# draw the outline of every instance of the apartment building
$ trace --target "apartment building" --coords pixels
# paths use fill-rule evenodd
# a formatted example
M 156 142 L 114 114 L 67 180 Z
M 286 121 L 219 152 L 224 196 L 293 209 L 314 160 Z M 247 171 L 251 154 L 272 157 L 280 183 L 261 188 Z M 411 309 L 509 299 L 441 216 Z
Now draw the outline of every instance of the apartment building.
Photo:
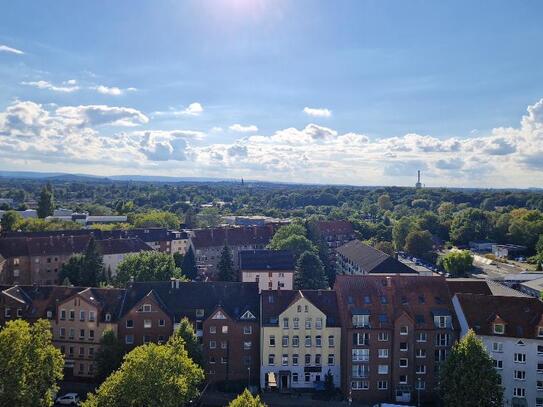
M 494 362 L 494 366 L 501 377 L 502 384 L 504 388 L 504 405 L 520 407 L 543 407 L 543 303 L 537 299 L 528 297 L 493 296 L 478 294 L 458 293 L 452 299 L 463 337 L 471 328 L 483 342 Z
M 339 275 L 335 284 L 342 329 L 342 389 L 345 395 L 349 395 L 354 399 L 370 404 L 378 402 L 398 402 L 413 403 L 419 395 L 422 402 L 435 400 L 439 366 L 446 358 L 451 347 L 458 335 L 451 298 L 445 278 L 437 276 L 371 275 L 350 276 Z
M 115 277 L 116 275 L 118 265 L 129 255 L 147 251 L 152 251 L 151 247 L 138 238 L 122 238 L 120 239 L 111 239 L 97 240 L 96 243 L 98 252 L 102 255 L 104 269 L 106 272 L 109 278 Z
M 190 243 L 193 249 L 195 255 L 197 266 L 202 277 L 213 279 L 216 277 L 217 265 L 220 259 L 221 252 L 225 244 L 230 248 L 235 268 L 239 270 L 239 252 L 245 250 L 251 250 L 264 249 L 273 236 L 276 226 L 272 224 L 263 226 L 243 227 L 233 227 L 200 229 L 192 230 L 190 238 Z
M 393 257 L 358 240 L 353 240 L 336 249 L 336 273 L 339 275 L 358 275 L 387 273 L 417 274 L 417 271 L 411 268 Z
M 259 292 L 265 290 L 292 290 L 294 282 L 294 271 L 295 267 L 293 254 L 289 251 L 259 250 L 239 251 L 239 264 L 242 282 L 257 282 L 259 287 Z
M 309 389 L 315 389 L 323 386 L 326 374 L 331 374 L 336 388 L 341 385 L 341 365 L 340 350 L 342 338 L 336 296 L 334 292 L 329 290 L 281 290 L 277 291 L 262 291 L 261 298 L 262 319 L 260 332 L 261 338 L 260 386 L 265 389 L 278 389 L 282 391 Z
M 317 221 L 310 230 L 310 233 L 314 233 L 318 239 L 325 242 L 329 250 L 329 262 L 331 266 L 335 266 L 336 260 L 336 249 L 357 238 L 356 237 L 352 224 L 350 222 L 343 220 L 331 220 L 329 221 Z

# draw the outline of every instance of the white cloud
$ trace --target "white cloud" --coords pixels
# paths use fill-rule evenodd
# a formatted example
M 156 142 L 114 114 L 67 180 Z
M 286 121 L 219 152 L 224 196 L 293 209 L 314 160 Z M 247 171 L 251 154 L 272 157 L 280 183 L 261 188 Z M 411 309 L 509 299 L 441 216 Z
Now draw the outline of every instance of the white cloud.
M 329 109 L 323 108 L 315 108 L 305 107 L 303 110 L 304 113 L 309 116 L 314 117 L 327 118 L 331 117 L 332 113 Z
M 35 87 L 39 89 L 44 89 L 54 91 L 54 92 L 71 93 L 79 90 L 80 88 L 74 79 L 62 83 L 62 85 L 55 85 L 50 82 L 42 80 L 38 81 L 31 81 L 27 82 L 25 81 L 21 82 L 21 84 Z
M 154 116 L 199 116 L 204 112 L 204 108 L 201 104 L 197 102 L 193 102 L 187 107 L 180 110 L 176 110 L 176 109 L 172 107 L 167 111 L 158 111 L 153 113 Z
M 21 55 L 25 54 L 24 53 L 24 52 L 18 49 L 3 45 L 0 44 L 0 52 L 4 52 L 16 54 Z
M 87 105 L 83 106 L 71 106 L 61 107 L 56 110 L 57 115 L 77 126 L 85 126 L 108 125 L 130 127 L 148 123 L 150 119 L 141 112 L 135 109 L 126 107 L 118 107 L 103 105 Z
M 257 132 L 259 128 L 255 125 L 248 125 L 234 124 L 228 127 L 231 131 L 245 133 L 253 132 Z
M 124 94 L 125 92 L 130 91 L 136 91 L 137 89 L 133 87 L 125 88 L 127 89 L 122 89 L 118 87 L 110 87 L 103 85 L 97 85 L 99 86 L 92 87 L 90 88 L 96 90 L 98 93 L 106 95 L 115 96 L 119 96 Z

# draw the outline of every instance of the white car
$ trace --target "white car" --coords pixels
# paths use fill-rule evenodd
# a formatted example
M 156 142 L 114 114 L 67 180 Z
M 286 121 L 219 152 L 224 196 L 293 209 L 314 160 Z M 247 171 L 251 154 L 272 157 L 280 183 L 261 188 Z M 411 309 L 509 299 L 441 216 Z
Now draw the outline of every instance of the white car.
M 80 400 L 79 395 L 76 393 L 68 393 L 58 398 L 57 398 L 55 402 L 56 404 L 63 405 L 69 405 L 74 406 L 79 404 Z

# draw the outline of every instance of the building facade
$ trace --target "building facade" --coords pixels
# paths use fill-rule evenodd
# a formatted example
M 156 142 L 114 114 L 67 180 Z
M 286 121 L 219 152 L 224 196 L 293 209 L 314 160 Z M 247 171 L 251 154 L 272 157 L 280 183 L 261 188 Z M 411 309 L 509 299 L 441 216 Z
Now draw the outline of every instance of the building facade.
M 263 291 L 261 297 L 262 322 L 260 331 L 261 337 L 261 353 L 260 384 L 263 389 L 278 389 L 282 391 L 322 388 L 326 375 L 331 373 L 335 387 L 339 387 L 341 383 L 341 361 L 340 356 L 341 336 L 335 292 L 328 290 L 281 290 L 277 291 Z
M 259 287 L 259 292 L 265 290 L 292 290 L 294 282 L 294 257 L 292 253 L 288 251 L 258 250 L 252 250 L 248 251 L 239 251 L 239 264 L 242 282 L 257 282 Z

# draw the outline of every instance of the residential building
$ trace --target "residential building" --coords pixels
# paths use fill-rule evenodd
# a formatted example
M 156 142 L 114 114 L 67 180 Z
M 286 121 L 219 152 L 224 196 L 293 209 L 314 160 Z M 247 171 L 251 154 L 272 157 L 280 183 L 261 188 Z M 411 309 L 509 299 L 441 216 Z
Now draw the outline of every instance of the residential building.
M 488 295 L 516 297 L 527 297 L 529 295 L 493 280 L 476 278 L 450 278 L 446 280 L 452 295 L 459 293 L 464 293 Z
M 514 256 L 517 256 L 523 253 L 527 250 L 527 247 L 525 246 L 510 244 L 502 244 L 504 245 L 496 244 L 492 244 L 492 252 L 496 257 L 501 258 L 506 258 L 504 259 L 510 258 Z
M 122 238 L 120 239 L 113 239 L 97 240 L 96 243 L 98 252 L 102 255 L 104 268 L 109 278 L 116 276 L 117 267 L 128 255 L 135 254 L 146 251 L 152 251 L 151 247 L 150 247 L 139 238 Z
M 309 389 L 314 389 L 323 386 L 326 374 L 332 374 L 335 387 L 341 386 L 341 370 L 340 349 L 342 338 L 336 296 L 332 290 L 279 290 L 277 291 L 263 291 L 261 295 L 261 305 L 262 317 L 260 333 L 261 337 L 261 351 L 260 384 L 262 388 L 269 389 L 277 388 L 281 391 Z
M 504 405 L 510 406 L 543 407 L 543 303 L 535 298 L 512 297 L 459 293 L 454 296 L 453 302 L 463 337 L 471 328 L 483 342 L 493 360 L 495 368 L 501 377 L 501 382 L 504 389 Z
M 369 404 L 380 402 L 403 402 L 413 404 L 420 393 L 421 402 L 435 401 L 439 366 L 444 360 L 457 337 L 458 325 L 454 317 L 454 312 L 446 279 L 440 276 L 372 275 L 349 276 L 338 275 L 335 284 L 342 329 L 342 393 Z
M 331 220 L 329 221 L 316 221 L 312 227 L 310 227 L 310 233 L 315 234 L 318 239 L 319 240 L 325 243 L 329 250 L 328 254 L 329 264 L 333 268 L 336 263 L 336 249 L 352 240 L 356 239 L 355 233 L 351 223 L 344 220 Z
M 364 243 L 358 240 L 353 240 L 336 249 L 337 256 L 336 271 L 338 275 L 342 274 L 347 275 L 357 275 L 387 273 L 418 274 L 415 270 L 391 256 Z
M 539 299 L 542 298 L 543 286 L 543 276 L 542 278 L 536 279 L 530 281 L 526 281 L 522 283 L 520 283 L 519 288 L 522 292 L 528 295 Z
M 239 251 L 239 263 L 241 275 L 241 281 L 246 282 L 257 282 L 259 287 L 259 292 L 265 290 L 292 290 L 294 277 L 294 255 L 289 251 L 259 250 Z
M 194 251 L 197 265 L 202 278 L 206 278 L 215 279 L 217 271 L 217 265 L 220 259 L 221 253 L 226 243 L 231 251 L 235 269 L 239 269 L 239 251 L 246 250 L 264 249 L 271 239 L 277 227 L 271 224 L 264 226 L 213 228 L 192 230 L 190 238 L 190 243 Z

